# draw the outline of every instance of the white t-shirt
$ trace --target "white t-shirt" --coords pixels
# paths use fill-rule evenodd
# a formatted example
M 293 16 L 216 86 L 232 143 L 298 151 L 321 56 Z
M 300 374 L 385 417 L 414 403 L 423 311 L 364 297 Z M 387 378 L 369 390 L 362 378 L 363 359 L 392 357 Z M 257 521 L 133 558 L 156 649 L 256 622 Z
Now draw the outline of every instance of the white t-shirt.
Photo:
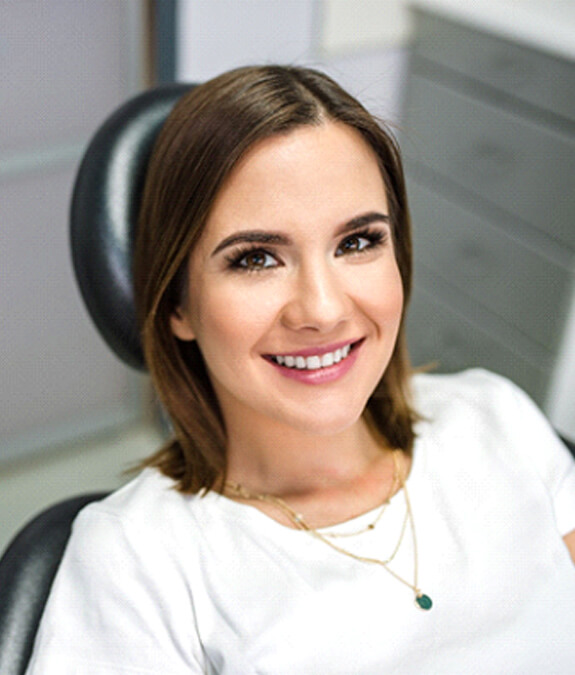
M 227 675 L 315 675 L 572 674 L 575 670 L 575 569 L 561 536 L 575 528 L 575 463 L 529 398 L 507 381 L 479 369 L 452 376 L 422 375 L 415 376 L 416 407 L 426 418 L 418 424 L 413 466 L 407 483 L 417 535 L 420 588 L 433 599 L 433 608 L 426 613 L 415 606 L 413 591 L 382 567 L 359 562 L 337 553 L 308 533 L 287 528 L 255 509 L 210 492 L 205 497 L 180 495 L 169 480 L 151 468 L 104 501 L 87 507 L 77 520 L 44 615 L 29 673 L 36 675 L 81 675 L 219 673 Z M 382 559 L 394 549 L 405 517 L 405 497 L 398 492 L 374 531 L 335 541 L 355 552 Z M 412 583 L 414 558 L 409 531 L 389 568 Z M 342 531 L 359 529 L 375 517 L 373 511 L 337 527 Z

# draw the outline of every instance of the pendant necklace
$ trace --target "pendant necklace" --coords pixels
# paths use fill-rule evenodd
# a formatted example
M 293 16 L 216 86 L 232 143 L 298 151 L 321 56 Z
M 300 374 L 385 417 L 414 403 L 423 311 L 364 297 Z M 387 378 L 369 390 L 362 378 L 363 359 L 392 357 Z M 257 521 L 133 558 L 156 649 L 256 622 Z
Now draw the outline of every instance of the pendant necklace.
M 337 552 L 362 563 L 379 565 L 400 582 L 412 589 L 416 606 L 421 609 L 427 611 L 431 609 L 433 605 L 431 598 L 426 594 L 422 592 L 418 585 L 418 550 L 413 513 L 405 480 L 400 470 L 398 457 L 400 450 L 393 450 L 394 475 L 388 496 L 379 511 L 374 521 L 359 531 L 339 534 L 327 532 L 323 533 L 308 524 L 302 514 L 298 513 L 281 498 L 265 493 L 252 493 L 240 484 L 228 480 L 225 485 L 229 493 L 234 497 L 249 500 L 255 500 L 271 504 L 284 513 L 296 529 L 305 531 Z M 374 529 L 385 511 L 397 481 L 403 491 L 406 505 L 406 512 L 397 544 L 387 559 L 372 558 L 356 554 L 334 543 L 329 537 L 342 536 L 354 536 Z M 414 564 L 413 583 L 402 577 L 389 567 L 400 548 L 408 525 L 409 524 L 412 536 Z

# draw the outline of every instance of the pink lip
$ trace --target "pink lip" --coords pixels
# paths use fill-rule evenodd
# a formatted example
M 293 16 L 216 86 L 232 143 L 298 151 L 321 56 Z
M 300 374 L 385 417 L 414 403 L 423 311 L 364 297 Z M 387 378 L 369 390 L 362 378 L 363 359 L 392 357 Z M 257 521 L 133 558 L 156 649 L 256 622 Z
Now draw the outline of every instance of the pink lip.
M 341 378 L 351 369 L 357 358 L 364 340 L 361 340 L 351 351 L 347 357 L 338 363 L 331 366 L 314 370 L 299 370 L 296 368 L 289 368 L 281 366 L 272 360 L 267 360 L 282 376 L 305 384 L 316 385 L 332 382 Z M 304 352 L 293 353 L 293 355 L 310 356 L 322 354 L 339 348 L 350 343 L 345 341 L 339 346 L 331 347 L 326 350 L 322 348 L 322 351 Z
M 355 344 L 359 339 L 353 339 L 331 344 L 308 348 L 297 351 L 289 351 L 287 352 L 274 354 L 274 356 L 283 356 L 287 355 L 292 356 L 300 356 L 305 357 L 318 355 L 319 356 L 331 352 L 333 352 L 348 345 Z

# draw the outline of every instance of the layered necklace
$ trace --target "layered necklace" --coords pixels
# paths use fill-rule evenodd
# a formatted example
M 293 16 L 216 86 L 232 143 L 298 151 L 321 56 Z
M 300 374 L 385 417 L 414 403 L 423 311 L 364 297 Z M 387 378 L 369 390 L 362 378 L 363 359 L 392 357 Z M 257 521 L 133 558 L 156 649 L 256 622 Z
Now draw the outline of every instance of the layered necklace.
M 310 526 L 302 514 L 297 512 L 282 499 L 271 494 L 251 492 L 238 483 L 227 481 L 225 485 L 226 490 L 232 497 L 248 500 L 254 500 L 270 504 L 282 512 L 296 529 L 305 531 L 337 552 L 362 563 L 373 564 L 383 567 L 387 572 L 400 582 L 412 589 L 416 606 L 423 610 L 430 610 L 433 604 L 431 598 L 420 590 L 418 583 L 418 551 L 413 514 L 405 479 L 401 471 L 399 463 L 399 456 L 401 451 L 396 449 L 392 453 L 394 465 L 394 473 L 387 497 L 378 511 L 374 520 L 366 526 L 353 532 L 321 531 Z M 334 543 L 332 539 L 339 537 L 352 537 L 374 529 L 382 517 L 389 503 L 397 484 L 403 492 L 406 506 L 406 511 L 398 540 L 391 554 L 385 559 L 372 558 L 356 554 Z M 402 577 L 389 567 L 400 549 L 408 524 L 411 530 L 414 562 L 413 567 L 413 583 Z

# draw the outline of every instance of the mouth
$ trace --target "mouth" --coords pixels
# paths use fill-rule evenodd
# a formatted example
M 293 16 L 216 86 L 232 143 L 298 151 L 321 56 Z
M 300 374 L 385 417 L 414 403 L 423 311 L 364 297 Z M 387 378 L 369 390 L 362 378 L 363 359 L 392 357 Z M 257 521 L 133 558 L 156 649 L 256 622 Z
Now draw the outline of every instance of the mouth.
M 363 339 L 357 341 L 348 343 L 335 349 L 321 353 L 317 353 L 306 356 L 299 354 L 266 355 L 266 358 L 276 364 L 285 368 L 304 371 L 305 370 L 319 370 L 333 366 L 347 359 L 353 350 L 357 348 L 363 341 Z

